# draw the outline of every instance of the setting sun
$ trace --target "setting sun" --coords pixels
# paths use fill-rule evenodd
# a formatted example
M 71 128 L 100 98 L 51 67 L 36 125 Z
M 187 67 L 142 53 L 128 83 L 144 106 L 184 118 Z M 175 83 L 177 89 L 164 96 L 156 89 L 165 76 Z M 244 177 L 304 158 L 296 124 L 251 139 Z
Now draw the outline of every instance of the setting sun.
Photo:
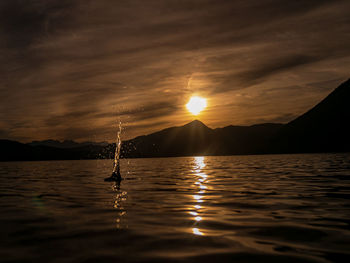
M 194 115 L 198 115 L 207 105 L 207 100 L 204 98 L 202 98 L 197 96 L 193 96 L 186 105 L 187 109 Z

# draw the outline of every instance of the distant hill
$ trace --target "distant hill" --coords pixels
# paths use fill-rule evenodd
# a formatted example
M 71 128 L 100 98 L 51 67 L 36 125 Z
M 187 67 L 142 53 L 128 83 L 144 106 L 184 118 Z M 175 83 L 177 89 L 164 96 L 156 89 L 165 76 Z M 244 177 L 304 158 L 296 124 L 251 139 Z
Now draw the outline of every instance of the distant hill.
M 208 144 L 210 144 L 212 136 L 212 130 L 199 121 L 196 120 L 183 126 L 168 128 L 149 135 L 137 137 L 124 143 L 122 149 L 122 154 L 127 156 L 138 157 L 149 157 L 154 156 L 158 157 L 165 156 L 181 156 L 202 154 L 206 154 L 208 150 Z
M 86 159 L 95 159 L 102 158 L 109 155 L 105 152 L 107 148 L 103 146 L 89 145 L 85 146 L 66 149 L 46 146 L 41 145 L 33 146 L 9 140 L 0 140 L 0 161 L 18 161 L 45 160 L 63 160 Z
M 45 146 L 59 148 L 67 149 L 71 148 L 75 148 L 93 145 L 100 146 L 107 146 L 108 144 L 108 142 L 85 142 L 79 143 L 72 140 L 66 140 L 62 141 L 54 140 L 46 140 L 42 141 L 34 141 L 30 143 L 28 143 L 28 145 L 33 146 Z
M 350 127 L 348 123 L 350 119 L 350 79 L 342 84 L 317 105 L 307 112 L 294 120 L 286 124 L 280 124 L 268 123 L 249 126 L 229 126 L 215 129 L 211 129 L 197 119 L 183 126 L 168 128 L 148 135 L 140 136 L 122 143 L 121 157 L 161 157 L 207 155 L 226 155 L 249 154 L 322 152 L 345 152 L 350 151 Z M 0 140 L 0 161 L 25 160 L 47 160 L 112 158 L 115 150 L 115 144 L 97 143 L 88 142 L 84 143 L 79 143 L 72 141 L 59 142 L 54 140 L 38 141 L 26 144 L 8 140 Z
M 130 157 L 153 157 L 176 156 L 211 155 L 249 154 L 253 154 L 264 153 L 264 148 L 266 141 L 278 132 L 283 125 L 281 124 L 262 124 L 250 126 L 231 126 L 215 129 L 211 129 L 201 122 L 196 120 L 180 127 L 173 127 L 149 135 L 143 136 L 127 141 L 123 144 L 122 151 L 123 155 Z

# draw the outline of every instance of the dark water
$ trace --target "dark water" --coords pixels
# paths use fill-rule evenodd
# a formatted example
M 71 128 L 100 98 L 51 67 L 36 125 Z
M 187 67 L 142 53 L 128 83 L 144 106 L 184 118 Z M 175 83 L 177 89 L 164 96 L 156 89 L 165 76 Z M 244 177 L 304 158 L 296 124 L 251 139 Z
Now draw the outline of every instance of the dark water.
M 106 183 L 102 180 L 111 174 L 112 160 L 33 162 L 0 163 L 1 172 L 0 179 L 0 225 L 1 231 L 0 262 L 300 262 L 350 262 L 350 154 L 321 154 L 317 155 L 283 155 L 145 159 L 121 160 L 122 173 L 126 178 L 119 187 L 111 183 Z

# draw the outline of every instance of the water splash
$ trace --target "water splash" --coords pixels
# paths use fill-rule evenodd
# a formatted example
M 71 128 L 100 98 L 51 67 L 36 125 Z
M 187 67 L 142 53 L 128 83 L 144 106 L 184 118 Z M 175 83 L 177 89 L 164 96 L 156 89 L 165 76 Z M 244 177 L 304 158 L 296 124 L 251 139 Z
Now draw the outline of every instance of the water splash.
M 114 162 L 113 173 L 119 173 L 120 171 L 120 159 L 121 141 L 121 134 L 122 128 L 121 121 L 119 121 L 119 128 L 117 132 L 117 137 L 115 153 Z
M 120 172 L 120 160 L 121 142 L 121 134 L 122 128 L 121 121 L 119 121 L 119 128 L 117 132 L 117 137 L 115 153 L 114 159 L 114 163 L 112 175 L 109 177 L 104 179 L 104 181 L 112 182 L 112 181 L 121 183 L 120 182 L 122 179 Z

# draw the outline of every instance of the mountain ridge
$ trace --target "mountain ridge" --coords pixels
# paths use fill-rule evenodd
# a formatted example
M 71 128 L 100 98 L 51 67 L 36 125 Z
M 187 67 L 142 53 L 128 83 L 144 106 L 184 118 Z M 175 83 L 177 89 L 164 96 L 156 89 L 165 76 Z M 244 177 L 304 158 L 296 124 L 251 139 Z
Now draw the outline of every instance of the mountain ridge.
M 122 143 L 121 156 L 130 158 L 141 157 L 160 157 L 206 155 L 266 154 L 277 153 L 333 152 L 337 151 L 342 152 L 350 151 L 350 129 L 346 123 L 350 118 L 350 108 L 347 103 L 350 99 L 350 78 L 339 86 L 320 102 L 305 113 L 286 124 L 272 123 L 264 123 L 247 126 L 238 126 L 230 125 L 225 127 L 212 129 L 197 119 L 182 126 L 171 127 L 146 135 L 142 135 Z M 43 160 L 66 159 L 86 159 L 113 158 L 115 144 L 104 145 L 97 143 L 77 143 L 73 141 L 66 141 L 60 142 L 53 140 L 48 140 L 49 146 L 38 142 L 26 144 L 8 140 L 0 140 L 0 161 L 19 160 Z M 63 147 L 51 147 L 57 143 Z M 77 147 L 66 148 L 65 145 L 72 145 Z
M 349 104 L 350 98 L 350 79 L 344 82 L 321 101 L 309 110 L 300 116 L 285 125 L 278 136 L 272 142 L 274 150 L 278 152 L 304 152 L 323 151 L 327 152 L 336 151 L 350 151 L 350 127 L 347 123 L 350 119 L 350 108 Z

